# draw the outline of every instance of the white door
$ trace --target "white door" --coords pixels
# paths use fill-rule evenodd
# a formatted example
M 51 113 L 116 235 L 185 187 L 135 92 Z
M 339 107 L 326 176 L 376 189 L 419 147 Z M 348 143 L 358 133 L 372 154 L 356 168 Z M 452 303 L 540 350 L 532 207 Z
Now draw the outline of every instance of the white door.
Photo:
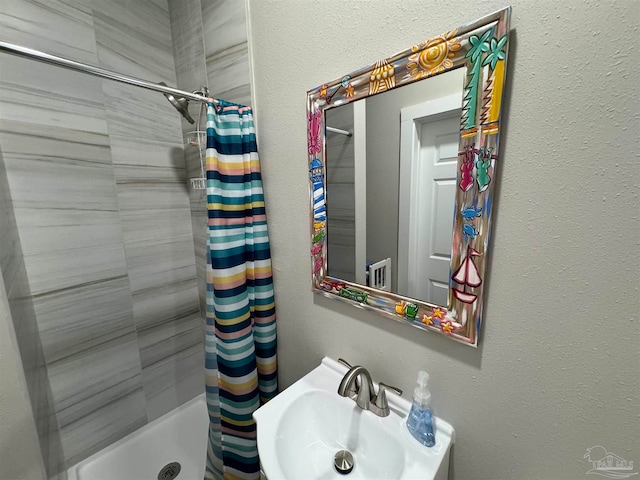
M 409 277 L 415 281 L 410 286 L 410 296 L 428 301 L 438 305 L 447 306 L 449 281 L 457 167 L 460 113 L 455 111 L 450 117 L 425 122 L 420 124 L 420 151 L 416 175 L 414 179 L 416 195 L 412 198 L 411 209 L 416 211 L 410 215 L 416 220 L 409 227 L 410 242 L 414 240 L 415 262 L 411 262 Z
M 401 151 L 399 212 L 398 293 L 439 305 L 447 307 L 456 182 L 461 102 L 461 95 L 452 95 L 403 109 L 401 113 Z

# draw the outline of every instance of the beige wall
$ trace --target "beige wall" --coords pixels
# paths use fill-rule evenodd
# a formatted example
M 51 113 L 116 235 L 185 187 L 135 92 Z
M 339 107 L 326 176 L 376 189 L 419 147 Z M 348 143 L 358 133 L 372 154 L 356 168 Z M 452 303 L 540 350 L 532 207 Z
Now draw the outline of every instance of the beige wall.
M 639 3 L 628 0 L 617 2 L 566 2 L 513 0 L 512 33 L 500 177 L 486 302 L 485 329 L 476 350 L 310 293 L 308 178 L 306 159 L 305 92 L 310 88 L 504 6 L 505 2 L 493 0 L 472 2 L 400 0 L 303 2 L 297 0 L 249 1 L 255 106 L 269 220 L 278 313 L 280 380 L 284 388 L 317 365 L 324 354 L 368 366 L 375 378 L 400 386 L 409 397 L 418 369 L 427 369 L 432 375 L 435 412 L 456 426 L 457 437 L 453 465 L 455 479 L 583 479 L 590 466 L 583 458 L 587 448 L 598 444 L 640 466 L 638 360 L 639 339 L 638 182 L 638 43 Z
M 38 435 L 36 430 L 19 353 L 2 275 L 0 275 L 0 452 L 1 478 L 8 480 L 41 480 L 46 478 L 43 462 L 38 442 Z

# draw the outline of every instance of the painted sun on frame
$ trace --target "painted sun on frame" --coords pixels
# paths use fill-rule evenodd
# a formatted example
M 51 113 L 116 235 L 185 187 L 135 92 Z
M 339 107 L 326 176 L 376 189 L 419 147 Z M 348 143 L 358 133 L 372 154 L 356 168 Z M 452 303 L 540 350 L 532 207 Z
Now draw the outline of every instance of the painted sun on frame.
M 419 79 L 431 76 L 444 71 L 452 67 L 453 63 L 451 60 L 462 46 L 455 37 L 457 29 L 451 31 L 440 36 L 413 46 L 411 51 L 416 52 L 409 57 L 409 62 L 406 67 L 410 70 L 410 75 Z

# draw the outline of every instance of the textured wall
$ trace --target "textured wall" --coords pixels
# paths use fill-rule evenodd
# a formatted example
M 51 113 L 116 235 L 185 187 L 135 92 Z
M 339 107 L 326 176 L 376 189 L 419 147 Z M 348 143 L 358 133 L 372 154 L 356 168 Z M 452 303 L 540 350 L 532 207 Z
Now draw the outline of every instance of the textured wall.
M 638 195 L 638 69 L 637 28 L 640 18 L 638 2 L 535 2 L 513 0 L 512 32 L 499 179 L 486 303 L 485 327 L 477 350 L 312 294 L 310 290 L 309 229 L 305 105 L 305 90 L 505 6 L 503 2 L 403 1 L 349 2 L 328 0 L 319 4 L 290 0 L 250 0 L 250 14 L 255 100 L 274 268 L 278 318 L 280 381 L 285 387 L 316 366 L 324 354 L 367 366 L 375 378 L 402 387 L 409 398 L 419 368 L 431 372 L 435 411 L 455 426 L 457 439 L 453 459 L 454 479 L 584 478 L 590 466 L 583 458 L 586 448 L 599 444 L 627 459 L 640 463 L 638 362 L 640 295 Z
M 29 284 L 67 464 L 73 464 L 163 414 L 203 391 L 203 345 L 186 177 L 179 116 L 161 94 L 2 54 L 0 58 L 0 135 Z M 5 40 L 153 81 L 176 82 L 168 5 L 166 1 L 84 0 L 42 2 L 35 0 L 6 0 L 0 9 L 0 22 Z

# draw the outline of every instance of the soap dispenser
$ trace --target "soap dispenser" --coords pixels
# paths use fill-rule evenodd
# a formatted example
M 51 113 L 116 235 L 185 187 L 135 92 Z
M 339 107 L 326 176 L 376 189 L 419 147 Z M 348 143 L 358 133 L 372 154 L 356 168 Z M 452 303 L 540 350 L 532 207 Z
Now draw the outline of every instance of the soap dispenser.
M 414 389 L 413 402 L 407 421 L 407 428 L 414 438 L 427 447 L 433 447 L 435 444 L 435 435 L 432 412 L 430 406 L 431 395 L 427 387 L 429 379 L 428 373 L 424 371 L 419 371 L 417 380 L 418 386 Z

